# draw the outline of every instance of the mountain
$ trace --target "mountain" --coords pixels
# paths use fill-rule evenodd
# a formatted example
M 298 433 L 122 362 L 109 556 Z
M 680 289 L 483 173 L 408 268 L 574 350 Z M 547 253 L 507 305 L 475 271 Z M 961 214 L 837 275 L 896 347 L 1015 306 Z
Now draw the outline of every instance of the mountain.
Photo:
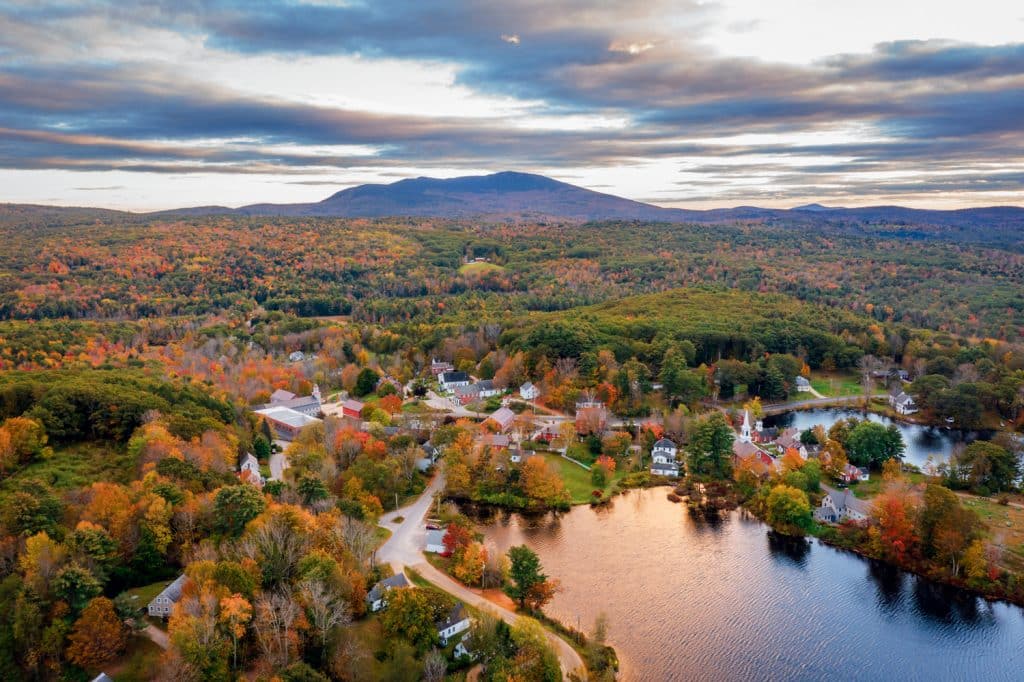
M 742 222 L 781 227 L 810 226 L 823 232 L 914 239 L 936 239 L 955 242 L 996 244 L 1024 252 L 1024 207 L 1001 206 L 955 210 L 926 210 L 892 206 L 852 208 L 830 207 L 813 203 L 786 210 L 746 206 L 706 210 L 690 210 L 661 207 L 583 188 L 539 175 L 515 172 L 500 172 L 495 174 L 444 179 L 421 177 L 388 184 L 366 184 L 342 190 L 319 202 L 296 204 L 255 204 L 236 208 L 209 206 L 177 209 L 144 215 L 84 208 L 67 208 L 21 205 L 0 205 L 0 224 L 65 224 L 118 217 L 136 222 L 151 217 L 193 217 L 207 215 L 353 217 L 429 217 L 496 220 L 552 218 L 573 221 L 632 220 L 659 222 L 708 224 Z
M 684 221 L 691 212 L 663 208 L 586 189 L 539 175 L 514 172 L 502 172 L 484 176 L 467 176 L 448 179 L 420 178 L 402 180 L 391 184 L 367 184 L 339 191 L 321 202 L 305 204 L 259 204 L 241 207 L 236 212 L 249 215 L 329 216 L 348 217 L 421 216 L 464 218 L 556 217 L 575 220 L 623 219 Z

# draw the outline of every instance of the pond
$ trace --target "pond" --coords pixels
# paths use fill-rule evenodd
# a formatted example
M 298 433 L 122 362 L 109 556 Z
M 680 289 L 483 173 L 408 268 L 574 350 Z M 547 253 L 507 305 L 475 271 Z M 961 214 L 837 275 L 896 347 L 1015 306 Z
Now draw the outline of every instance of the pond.
M 957 445 L 969 443 L 980 438 L 984 440 L 992 436 L 986 432 L 977 432 L 914 424 L 896 421 L 884 416 L 847 409 L 814 409 L 810 410 L 790 412 L 772 416 L 766 416 L 764 420 L 765 426 L 783 428 L 794 426 L 803 431 L 820 423 L 827 429 L 837 421 L 852 417 L 874 421 L 886 425 L 895 424 L 902 434 L 906 447 L 904 461 L 922 467 L 930 454 L 935 461 L 945 461 Z
M 546 609 L 552 617 L 589 631 L 601 611 L 609 616 L 609 638 L 622 659 L 624 680 L 818 680 L 828 678 L 868 680 L 1020 680 L 1024 666 L 1024 609 L 984 600 L 810 540 L 790 540 L 774 534 L 766 526 L 739 509 L 710 521 L 666 500 L 667 487 L 627 492 L 605 508 L 576 507 L 567 513 L 528 517 L 492 511 L 475 512 L 489 543 L 502 550 L 524 543 L 539 553 L 546 574 L 561 581 L 562 589 Z

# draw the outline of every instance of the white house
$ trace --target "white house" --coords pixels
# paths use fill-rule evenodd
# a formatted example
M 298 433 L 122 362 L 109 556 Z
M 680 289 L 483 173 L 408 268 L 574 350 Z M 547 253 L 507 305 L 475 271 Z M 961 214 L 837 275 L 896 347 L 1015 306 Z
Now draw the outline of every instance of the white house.
M 305 354 L 301 351 L 294 351 L 288 355 L 288 360 L 291 362 L 300 362 L 305 360 Z
M 422 472 L 426 471 L 435 464 L 440 454 L 439 450 L 430 442 L 426 442 L 421 447 L 424 456 L 416 460 L 416 467 Z
M 366 596 L 366 602 L 371 612 L 376 612 L 387 606 L 387 594 L 390 590 L 395 589 L 408 588 L 410 585 L 403 572 L 377 582 Z
M 440 387 L 443 391 L 450 392 L 456 387 L 461 386 L 468 386 L 470 383 L 469 375 L 465 372 L 461 371 L 447 371 L 442 373 L 438 376 L 438 380 Z
M 902 391 L 889 395 L 889 402 L 898 414 L 905 415 L 912 414 L 918 411 L 916 404 L 912 396 Z
M 862 482 L 870 480 L 870 474 L 868 469 L 864 467 L 857 467 L 848 463 L 844 468 L 840 475 L 840 478 L 847 483 L 858 481 Z
M 448 640 L 460 633 L 464 632 L 470 628 L 471 623 L 463 604 L 460 602 L 453 607 L 451 611 L 445 619 L 435 624 L 442 646 L 447 646 Z
M 652 462 L 650 470 L 652 475 L 675 477 L 679 477 L 679 465 L 676 458 L 677 457 L 678 449 L 672 441 L 666 438 L 662 438 L 655 443 L 652 449 Z
M 264 480 L 261 473 L 258 461 L 254 455 L 250 453 L 245 453 L 240 460 L 240 475 L 248 474 L 248 481 L 261 488 L 264 484 Z
M 869 503 L 858 499 L 847 489 L 840 491 L 822 486 L 827 492 L 820 505 L 814 512 L 814 517 L 816 521 L 834 524 L 840 523 L 848 520 L 856 522 L 867 521 L 870 508 Z
M 480 398 L 485 398 L 500 395 L 503 391 L 503 390 L 495 386 L 493 380 L 488 379 L 477 382 L 475 385 L 478 389 Z
M 149 616 L 166 618 L 170 616 L 174 605 L 180 600 L 184 584 L 189 579 L 183 574 L 162 590 L 147 606 L 147 611 Z
M 521 385 L 519 390 L 520 396 L 525 400 L 533 400 L 539 397 L 540 393 L 539 389 L 530 382 L 528 381 Z
M 447 532 L 446 529 L 428 529 L 426 532 L 425 551 L 439 554 L 445 552 L 445 548 L 443 540 Z
M 797 376 L 795 381 L 796 385 L 796 390 L 799 392 L 810 392 L 812 388 L 810 381 L 805 377 L 801 376 Z

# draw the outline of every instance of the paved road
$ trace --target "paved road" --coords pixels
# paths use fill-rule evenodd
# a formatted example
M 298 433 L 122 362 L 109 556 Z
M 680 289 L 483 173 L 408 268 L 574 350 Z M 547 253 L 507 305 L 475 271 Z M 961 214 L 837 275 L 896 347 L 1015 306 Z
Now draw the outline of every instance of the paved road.
M 271 454 L 269 461 L 270 476 L 269 480 L 274 481 L 281 481 L 285 469 L 289 468 L 290 465 L 286 456 L 281 452 L 276 452 Z
M 435 493 L 444 487 L 443 469 L 436 476 L 418 500 L 412 504 L 384 515 L 380 520 L 380 525 L 392 531 L 392 535 L 377 551 L 377 560 L 389 562 L 397 573 L 407 566 L 411 567 L 431 583 L 477 609 L 487 611 L 511 624 L 517 620 L 518 615 L 491 602 L 457 582 L 425 561 L 422 551 L 425 540 L 425 529 L 424 518 L 431 506 Z M 581 674 L 586 668 L 578 653 L 562 638 L 550 632 L 545 631 L 551 645 L 559 658 L 563 679 L 568 679 L 569 673 L 575 671 Z M 402 523 L 396 526 L 394 519 L 399 516 L 403 517 Z

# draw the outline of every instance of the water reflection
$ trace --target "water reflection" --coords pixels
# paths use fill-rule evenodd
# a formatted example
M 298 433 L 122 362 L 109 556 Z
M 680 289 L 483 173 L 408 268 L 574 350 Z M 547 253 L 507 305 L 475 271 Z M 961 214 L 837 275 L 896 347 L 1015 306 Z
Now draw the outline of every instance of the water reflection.
M 807 564 L 807 560 L 811 550 L 811 542 L 807 538 L 787 536 L 770 530 L 766 533 L 770 555 L 776 562 L 783 563 L 805 569 Z
M 547 609 L 553 617 L 588 628 L 602 610 L 610 616 L 609 636 L 625 665 L 624 680 L 723 679 L 824 679 L 855 670 L 859 680 L 1019 679 L 1024 665 L 1024 610 L 1002 604 L 989 604 L 962 591 L 938 585 L 813 541 L 779 536 L 741 510 L 708 515 L 668 501 L 665 488 L 629 492 L 603 508 L 576 507 L 568 513 L 525 516 L 466 508 L 487 524 L 483 529 L 489 544 L 500 551 L 525 542 L 539 554 L 546 574 L 561 581 L 563 588 Z
M 869 578 L 876 587 L 879 607 L 886 612 L 892 612 L 902 605 L 903 598 L 904 583 L 907 576 L 904 572 L 888 564 L 873 560 L 866 560 Z
M 838 420 L 850 418 L 866 419 L 887 425 L 895 424 L 900 431 L 906 446 L 905 461 L 922 467 L 930 455 L 939 462 L 947 459 L 956 445 L 969 443 L 979 439 L 986 440 L 992 437 L 992 432 L 984 431 L 968 431 L 898 422 L 881 415 L 848 409 L 815 409 L 764 417 L 765 426 L 783 428 L 793 426 L 802 430 L 821 424 L 828 428 Z

